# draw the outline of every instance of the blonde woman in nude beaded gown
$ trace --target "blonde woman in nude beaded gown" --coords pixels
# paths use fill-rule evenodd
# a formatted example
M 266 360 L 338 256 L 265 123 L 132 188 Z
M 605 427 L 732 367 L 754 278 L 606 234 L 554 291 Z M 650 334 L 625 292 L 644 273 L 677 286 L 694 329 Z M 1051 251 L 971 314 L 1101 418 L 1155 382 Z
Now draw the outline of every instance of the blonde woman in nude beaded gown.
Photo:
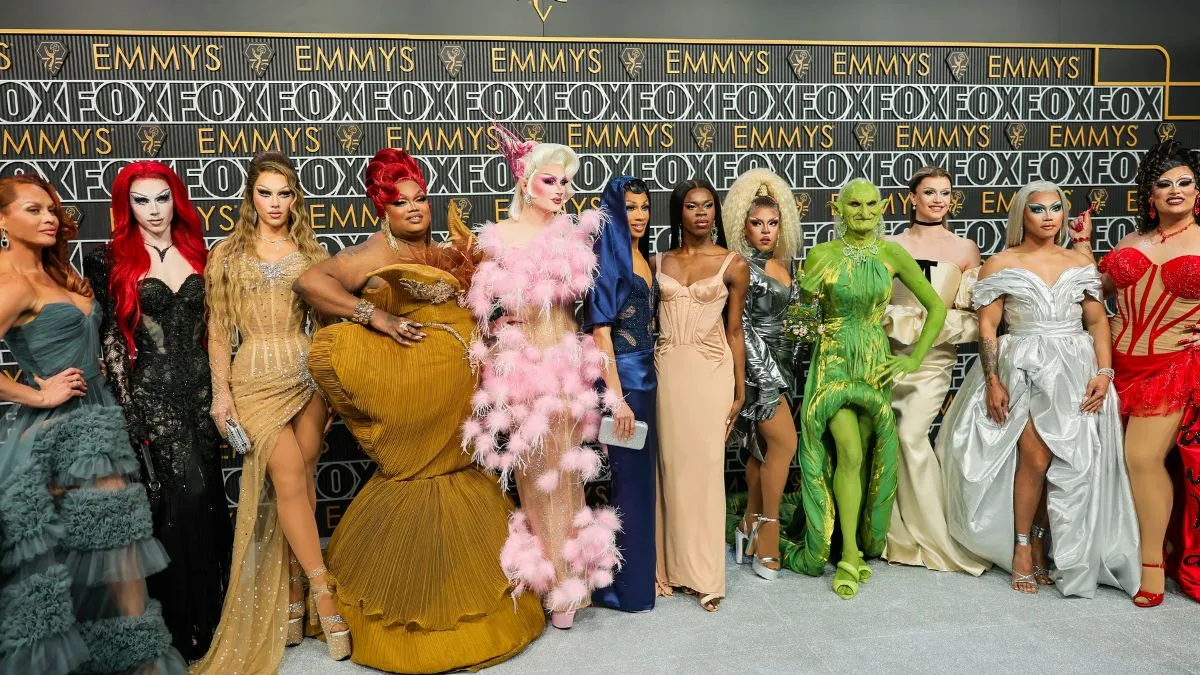
M 284 156 L 266 152 L 251 161 L 239 221 L 232 235 L 212 249 L 206 271 L 209 308 L 209 347 L 213 386 L 212 415 L 223 433 L 229 418 L 241 424 L 252 446 L 244 458 L 236 523 L 231 577 L 219 625 L 207 655 L 191 667 L 192 672 L 219 675 L 253 675 L 276 672 L 286 644 L 301 640 L 305 610 L 303 602 L 289 602 L 289 588 L 300 581 L 296 575 L 289 580 L 289 545 L 308 577 L 315 605 L 334 658 L 349 657 L 349 634 L 327 587 L 315 516 L 315 466 L 327 420 L 326 407 L 307 369 L 309 309 L 290 288 L 301 272 L 327 257 L 308 224 L 295 170 Z M 231 362 L 231 343 L 238 338 L 238 352 Z

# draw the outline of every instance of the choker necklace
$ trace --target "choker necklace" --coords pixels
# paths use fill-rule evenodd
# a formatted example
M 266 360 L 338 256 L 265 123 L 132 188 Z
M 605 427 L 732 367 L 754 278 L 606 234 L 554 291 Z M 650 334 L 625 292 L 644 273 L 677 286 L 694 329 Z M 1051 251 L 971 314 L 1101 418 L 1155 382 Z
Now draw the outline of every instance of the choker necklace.
M 146 243 L 146 245 L 155 250 L 155 251 L 160 259 L 160 263 L 165 262 L 165 258 L 168 252 L 174 247 L 173 242 L 164 248 L 160 248 L 152 244 Z
M 917 219 L 914 216 L 913 222 L 914 224 L 926 226 L 943 226 L 943 221 L 928 222 Z

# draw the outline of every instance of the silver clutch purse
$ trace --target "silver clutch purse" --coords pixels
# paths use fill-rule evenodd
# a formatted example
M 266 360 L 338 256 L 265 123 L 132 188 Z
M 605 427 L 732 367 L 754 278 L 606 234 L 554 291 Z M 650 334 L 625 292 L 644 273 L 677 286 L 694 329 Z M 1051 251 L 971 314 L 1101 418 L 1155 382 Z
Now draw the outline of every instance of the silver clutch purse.
M 230 446 L 237 454 L 244 455 L 250 452 L 251 448 L 251 444 L 249 439 L 243 428 L 235 421 L 231 419 L 226 419 L 226 425 L 227 439 Z
M 634 432 L 631 438 L 623 440 L 617 440 L 614 431 L 615 421 L 610 415 L 602 418 L 597 442 L 607 445 L 637 450 L 643 449 L 647 438 L 648 426 L 645 422 L 634 420 Z

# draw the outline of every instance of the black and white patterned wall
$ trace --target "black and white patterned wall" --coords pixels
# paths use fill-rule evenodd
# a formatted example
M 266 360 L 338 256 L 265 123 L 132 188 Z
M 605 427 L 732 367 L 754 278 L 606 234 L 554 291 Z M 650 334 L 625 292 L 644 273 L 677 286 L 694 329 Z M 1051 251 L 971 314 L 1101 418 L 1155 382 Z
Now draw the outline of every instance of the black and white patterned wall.
M 583 161 L 571 210 L 593 207 L 607 179 L 625 173 L 645 178 L 653 192 L 655 242 L 665 246 L 667 194 L 675 181 L 704 174 L 722 191 L 748 168 L 771 167 L 794 186 L 808 247 L 834 236 L 829 201 L 850 178 L 867 177 L 882 188 L 891 229 L 905 221 L 908 175 L 923 165 L 940 165 L 954 174 L 953 230 L 977 241 L 986 256 L 1001 249 L 1008 202 L 1020 186 L 1036 178 L 1063 184 L 1077 204 L 1098 201 L 1097 248 L 1106 250 L 1133 228 L 1132 185 L 1140 153 L 1159 137 L 1176 133 L 1168 110 L 1166 53 L 1158 48 L 868 44 L 641 40 L 494 39 L 163 33 L 12 33 L 0 34 L 0 175 L 33 171 L 53 181 L 82 226 L 73 262 L 110 235 L 109 186 L 122 165 L 154 157 L 173 166 L 188 186 L 212 244 L 232 229 L 249 155 L 268 148 L 292 155 L 299 169 L 313 226 L 331 253 L 362 240 L 379 226 L 363 193 L 362 176 L 368 157 L 383 146 L 402 148 L 416 156 L 427 172 L 439 230 L 452 204 L 476 224 L 505 217 L 511 179 L 488 130 L 489 120 L 503 120 L 528 137 L 576 147 Z M 343 427 L 337 426 L 318 474 L 320 527 L 328 533 L 372 469 Z M 227 488 L 232 504 L 237 493 L 238 460 L 226 457 Z M 21 377 L 8 351 L 0 351 L 0 365 L 11 377 Z M 730 452 L 729 485 L 739 484 L 741 459 Z M 964 349 L 954 376 L 959 383 L 973 349 Z M 590 496 L 603 502 L 608 488 L 599 480 Z

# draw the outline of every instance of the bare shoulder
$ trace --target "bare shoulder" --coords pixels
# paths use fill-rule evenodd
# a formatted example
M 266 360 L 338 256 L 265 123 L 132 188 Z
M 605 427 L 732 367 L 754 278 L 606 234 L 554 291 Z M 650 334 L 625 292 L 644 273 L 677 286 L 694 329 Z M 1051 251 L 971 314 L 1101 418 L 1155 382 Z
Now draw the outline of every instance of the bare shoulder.
M 32 309 L 36 303 L 37 292 L 31 281 L 24 275 L 11 272 L 0 273 L 0 307 L 4 307 L 2 311 L 9 312 L 15 311 L 19 313 Z
M 1020 261 L 1019 256 L 1011 251 L 1006 250 L 990 257 L 984 262 L 978 278 L 982 279 L 1003 270 L 1018 266 Z
M 1067 259 L 1072 267 L 1084 267 L 1094 265 L 1094 261 L 1088 256 L 1081 252 L 1074 249 L 1064 249 L 1067 254 Z
M 1119 250 L 1125 248 L 1137 246 L 1144 242 L 1147 236 L 1148 235 L 1135 231 L 1126 235 L 1119 241 L 1114 250 Z

